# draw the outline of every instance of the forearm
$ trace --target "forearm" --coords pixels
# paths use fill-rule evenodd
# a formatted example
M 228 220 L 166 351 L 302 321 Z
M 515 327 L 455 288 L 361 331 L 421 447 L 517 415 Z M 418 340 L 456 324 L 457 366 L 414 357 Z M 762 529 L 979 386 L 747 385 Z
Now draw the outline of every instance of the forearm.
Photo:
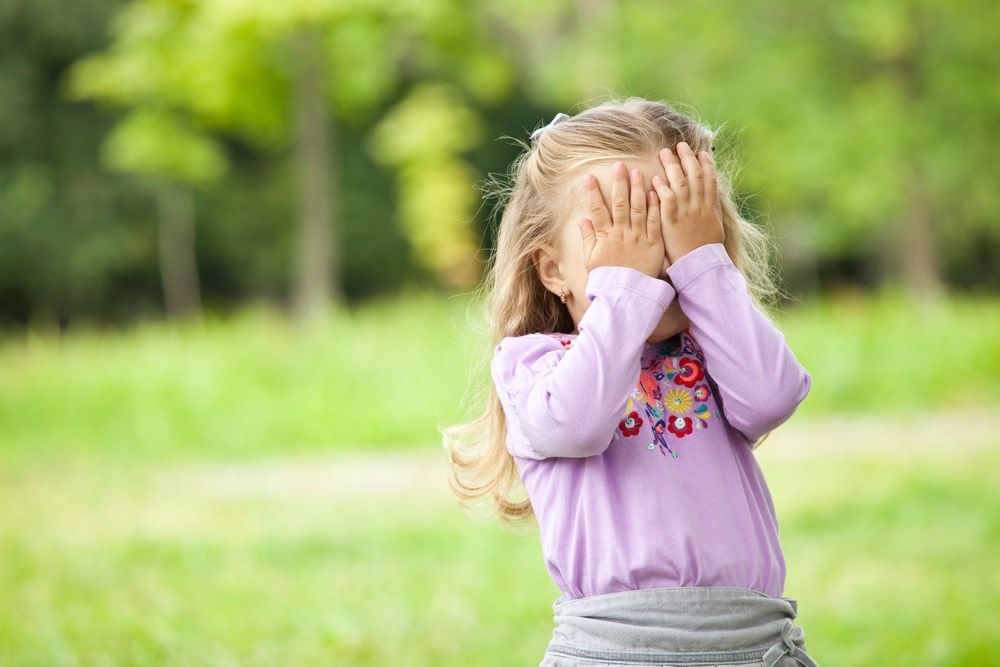
M 513 403 L 519 415 L 521 426 L 534 449 L 547 456 L 590 456 L 601 452 L 608 446 L 625 406 L 628 397 L 639 377 L 642 351 L 646 341 L 675 296 L 675 291 L 667 282 L 626 267 L 598 267 L 590 273 L 586 294 L 590 304 L 578 324 L 579 333 L 557 363 L 542 372 L 514 398 Z
M 729 423 L 752 441 L 787 420 L 807 394 L 811 385 L 811 376 L 798 361 L 786 341 L 785 337 L 758 308 L 750 295 L 744 277 L 732 262 L 721 243 L 702 245 L 682 257 L 668 269 L 681 307 L 691 323 L 690 331 L 705 354 L 705 370 L 718 387 L 723 411 Z

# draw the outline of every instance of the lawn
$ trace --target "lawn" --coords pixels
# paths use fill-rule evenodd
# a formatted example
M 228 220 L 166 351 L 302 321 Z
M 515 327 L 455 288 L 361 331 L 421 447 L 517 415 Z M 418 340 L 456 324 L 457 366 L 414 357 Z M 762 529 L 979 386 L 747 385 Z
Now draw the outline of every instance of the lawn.
M 0 343 L 0 665 L 532 665 L 538 662 L 551 631 L 551 604 L 558 594 L 544 569 L 537 534 L 518 535 L 465 517 L 448 494 L 435 426 L 459 418 L 463 386 L 476 349 L 466 323 L 466 302 L 417 296 L 356 310 L 322 334 L 301 334 L 259 309 L 194 328 L 151 324 L 119 334 L 80 330 L 61 340 L 41 335 Z M 797 599 L 808 648 L 824 667 L 1000 665 L 1000 573 L 994 564 L 1000 549 L 1000 405 L 997 373 L 1000 308 L 988 302 L 954 301 L 921 321 L 893 301 L 822 304 L 782 316 L 789 341 L 814 378 L 814 389 L 798 413 L 757 451 L 777 507 L 788 569 L 785 594 Z

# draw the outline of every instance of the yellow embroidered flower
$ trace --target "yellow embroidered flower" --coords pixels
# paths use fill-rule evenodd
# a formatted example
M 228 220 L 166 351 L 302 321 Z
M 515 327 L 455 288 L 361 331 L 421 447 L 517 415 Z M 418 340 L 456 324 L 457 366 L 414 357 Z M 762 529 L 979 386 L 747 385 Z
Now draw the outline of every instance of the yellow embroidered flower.
M 677 414 L 683 414 L 690 410 L 692 403 L 692 396 L 687 390 L 676 388 L 667 392 L 663 402 L 665 408 Z

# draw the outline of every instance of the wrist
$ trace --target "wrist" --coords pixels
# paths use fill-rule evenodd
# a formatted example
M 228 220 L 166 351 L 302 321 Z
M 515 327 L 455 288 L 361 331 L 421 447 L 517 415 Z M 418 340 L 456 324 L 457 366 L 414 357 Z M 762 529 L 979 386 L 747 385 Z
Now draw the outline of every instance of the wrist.
M 672 286 L 678 291 L 683 290 L 686 285 L 705 272 L 716 267 L 729 265 L 735 268 L 722 242 L 715 242 L 697 246 L 677 259 L 670 267 L 668 271 Z

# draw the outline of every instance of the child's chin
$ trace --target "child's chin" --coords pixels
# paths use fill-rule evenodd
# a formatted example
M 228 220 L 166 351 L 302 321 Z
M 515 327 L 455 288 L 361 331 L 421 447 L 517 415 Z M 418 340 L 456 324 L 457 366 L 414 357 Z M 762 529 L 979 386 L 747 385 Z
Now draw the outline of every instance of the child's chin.
M 674 336 L 686 327 L 673 327 L 666 329 L 657 329 L 647 338 L 647 342 L 652 343 L 657 343 L 668 339 Z
M 647 342 L 656 343 L 672 337 L 679 333 L 688 327 L 690 322 L 686 316 L 680 310 L 680 318 L 675 316 L 670 308 L 663 316 L 650 336 L 648 337 Z

